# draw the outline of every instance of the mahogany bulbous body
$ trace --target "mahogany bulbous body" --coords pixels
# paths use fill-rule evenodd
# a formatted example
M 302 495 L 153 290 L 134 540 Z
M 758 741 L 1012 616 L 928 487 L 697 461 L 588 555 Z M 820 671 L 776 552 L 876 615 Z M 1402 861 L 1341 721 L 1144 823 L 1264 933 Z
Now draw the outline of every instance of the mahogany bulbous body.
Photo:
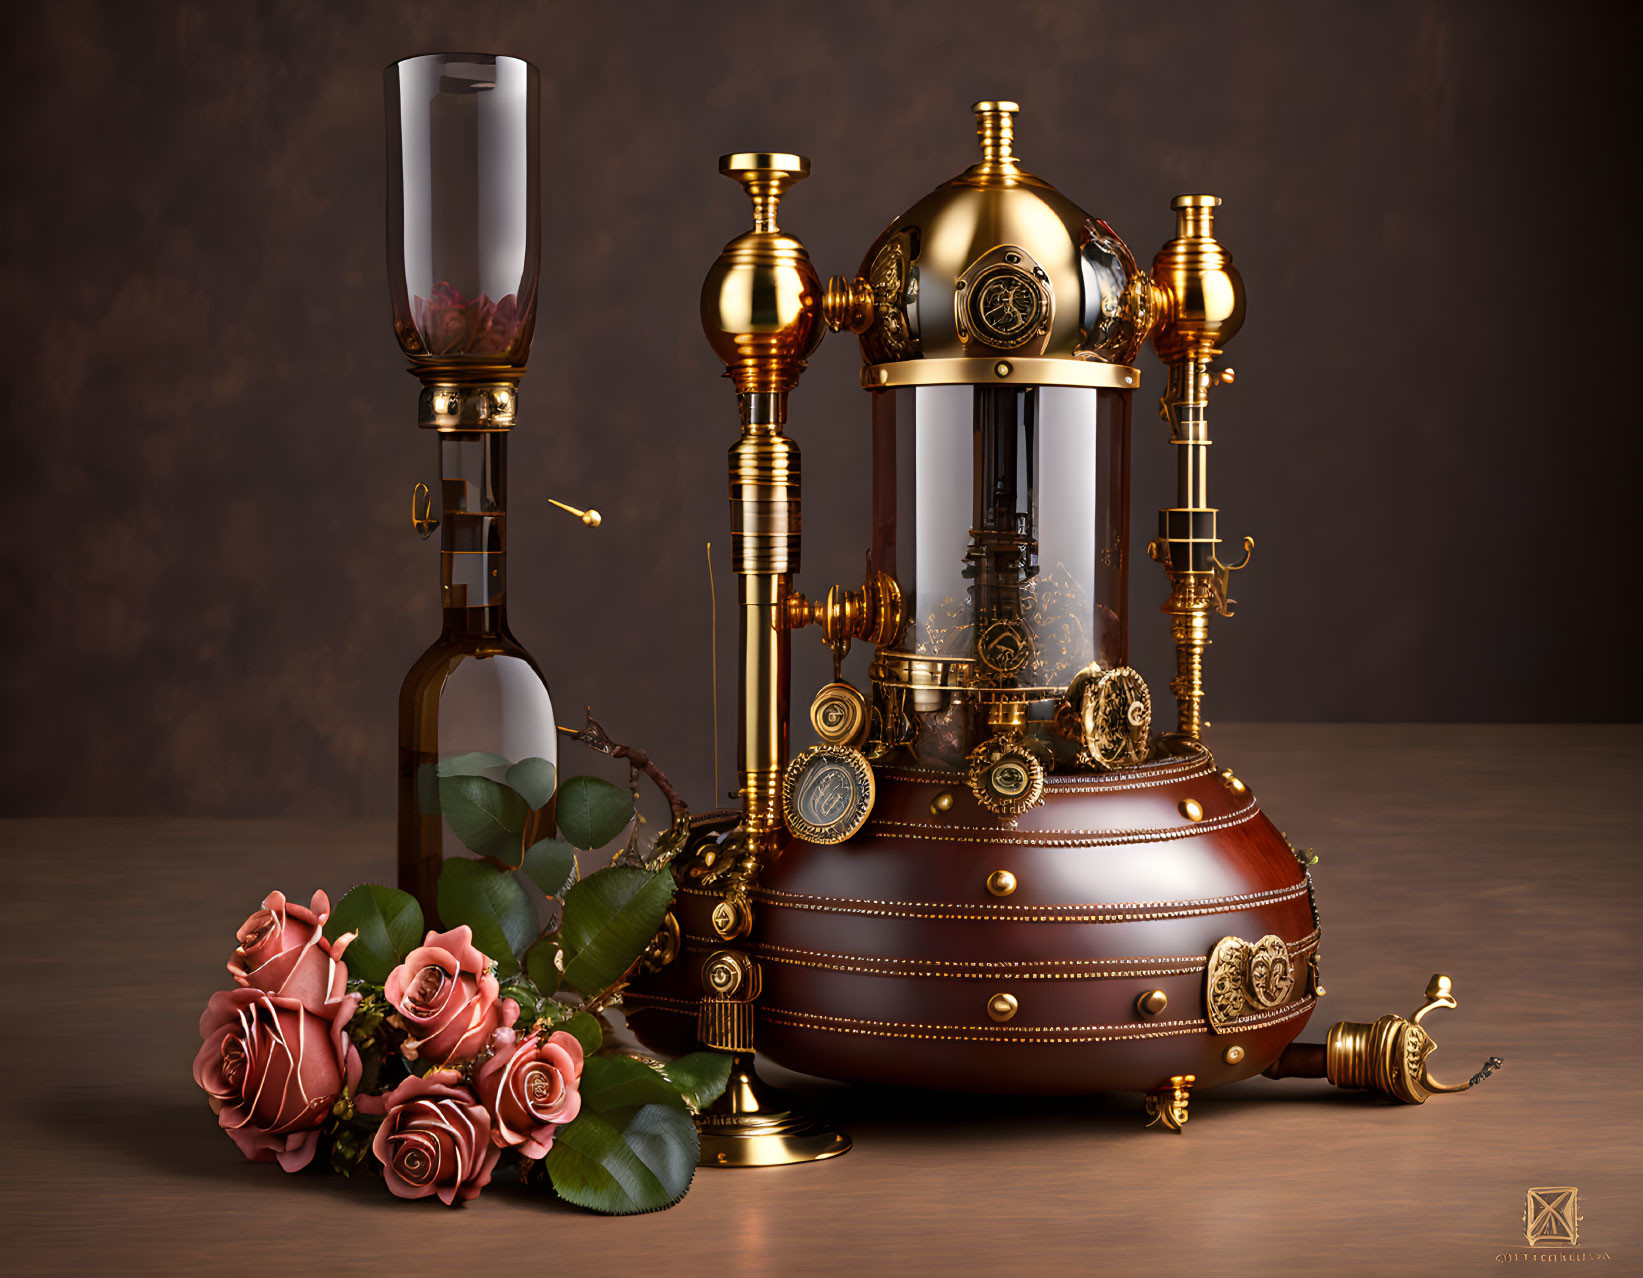
M 1159 1088 L 1175 1075 L 1195 1074 L 1198 1088 L 1235 1081 L 1264 1071 L 1305 1026 L 1316 1003 L 1305 974 L 1319 939 L 1307 872 L 1249 791 L 1219 773 L 1207 750 L 1122 770 L 1047 778 L 1045 802 L 1010 825 L 979 807 L 959 777 L 946 772 L 879 769 L 874 814 L 858 836 L 834 847 L 793 842 L 765 872 L 754 896 L 755 931 L 742 945 L 761 967 L 756 1044 L 760 1053 L 791 1069 L 845 1081 L 998 1093 L 1067 1094 Z M 1206 1016 L 1206 971 L 1212 950 L 1228 935 L 1252 942 L 1274 935 L 1285 943 L 1294 984 L 1276 1006 L 1247 1012 L 1215 1034 Z M 715 895 L 685 885 L 675 906 L 686 940 L 681 960 L 630 996 L 630 1019 L 647 1042 L 668 1037 L 660 1013 L 692 1007 L 703 957 L 717 947 L 708 918 Z M 1162 1012 L 1146 1016 L 1137 1000 L 1156 989 L 1168 997 Z M 944 792 L 953 800 L 944 812 L 931 805 Z

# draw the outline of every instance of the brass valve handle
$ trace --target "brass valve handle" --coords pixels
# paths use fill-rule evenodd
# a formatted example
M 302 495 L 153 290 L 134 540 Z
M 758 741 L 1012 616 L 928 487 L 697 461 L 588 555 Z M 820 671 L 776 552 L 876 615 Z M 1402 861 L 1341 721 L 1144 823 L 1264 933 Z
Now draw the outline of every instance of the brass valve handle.
M 812 603 L 800 592 L 791 592 L 785 599 L 784 620 L 790 630 L 816 624 L 821 628 L 824 641 L 838 653 L 847 652 L 851 639 L 859 639 L 876 647 L 892 643 L 899 634 L 904 622 L 903 600 L 899 585 L 888 575 L 869 566 L 864 584 L 858 591 L 836 585 L 832 586 L 823 600 Z

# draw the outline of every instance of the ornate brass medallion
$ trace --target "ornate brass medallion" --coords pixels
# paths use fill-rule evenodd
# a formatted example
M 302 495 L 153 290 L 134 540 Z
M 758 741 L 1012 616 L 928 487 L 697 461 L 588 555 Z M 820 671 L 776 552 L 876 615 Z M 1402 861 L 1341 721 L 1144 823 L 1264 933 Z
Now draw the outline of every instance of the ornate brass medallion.
M 977 641 L 977 654 L 984 666 L 1000 675 L 1013 675 L 1027 663 L 1032 654 L 1031 639 L 1022 623 L 1012 618 L 1001 618 L 988 623 L 983 629 Z
M 1214 1034 L 1230 1032 L 1229 1023 L 1250 1011 L 1275 1009 L 1288 1001 L 1294 989 L 1295 975 L 1287 945 L 1281 938 L 1270 934 L 1253 943 L 1234 936 L 1223 937 L 1211 951 L 1206 972 L 1206 1014 Z
M 851 838 L 865 823 L 875 802 L 876 788 L 871 766 L 859 751 L 844 745 L 820 744 L 801 753 L 787 767 L 782 784 L 783 818 L 789 832 L 798 838 L 821 844 L 836 844 Z
M 875 258 L 869 270 L 869 276 L 880 339 L 887 353 L 895 359 L 907 354 L 909 346 L 906 322 L 902 309 L 907 274 L 906 249 L 900 236 L 887 241 Z
M 848 683 L 834 682 L 821 688 L 812 703 L 810 717 L 813 728 L 824 743 L 859 748 L 867 737 L 868 725 L 867 703 L 862 693 Z
M 985 742 L 968 757 L 967 781 L 972 792 L 983 807 L 999 816 L 1014 817 L 1042 803 L 1044 788 L 1044 767 L 1019 739 L 994 739 Z
M 977 281 L 970 296 L 969 317 L 976 334 L 991 344 L 1004 349 L 1012 349 L 1025 343 L 1036 333 L 1044 317 L 1044 302 L 1034 277 L 1017 267 L 1005 265 L 997 267 Z
M 1079 761 L 1082 765 L 1104 770 L 1139 763 L 1146 758 L 1150 736 L 1150 694 L 1140 674 L 1127 666 L 1097 675 L 1084 684 L 1079 707 L 1082 751 Z

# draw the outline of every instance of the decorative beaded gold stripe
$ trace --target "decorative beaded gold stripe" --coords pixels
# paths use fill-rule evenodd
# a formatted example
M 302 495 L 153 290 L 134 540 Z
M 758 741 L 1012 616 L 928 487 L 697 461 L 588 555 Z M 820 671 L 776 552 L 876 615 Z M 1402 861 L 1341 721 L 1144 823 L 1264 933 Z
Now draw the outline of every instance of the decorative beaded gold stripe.
M 1058 794 L 1080 794 L 1149 789 L 1214 774 L 1214 760 L 1205 752 L 1200 756 L 1158 765 L 1145 765 L 1146 773 L 1137 777 L 1138 768 L 1105 774 L 1046 776 L 1046 790 Z M 931 769 L 907 768 L 883 768 L 876 771 L 885 779 L 928 784 L 951 785 L 963 782 L 962 774 Z
M 1093 980 L 1201 974 L 1208 964 L 1202 956 L 1119 957 L 1104 959 L 1063 959 L 1020 961 L 985 961 L 887 958 L 820 951 L 758 942 L 748 947 L 749 952 L 769 964 L 807 967 L 829 971 L 892 977 L 911 977 L 1040 980 Z M 1315 930 L 1308 936 L 1286 944 L 1294 962 L 1299 962 L 1317 948 L 1321 933 Z M 709 948 L 724 944 L 715 938 L 687 934 L 687 941 Z
M 1227 814 L 1176 827 L 1146 829 L 1025 831 L 1019 830 L 870 818 L 863 833 L 889 838 L 901 838 L 944 843 L 954 842 L 1027 846 L 1086 848 L 1158 842 L 1187 838 L 1211 831 L 1232 828 L 1248 822 L 1259 812 L 1252 790 L 1242 806 Z M 931 831 L 925 835 L 908 831 Z
M 1206 1032 L 1209 1024 L 1204 1018 L 1112 1025 L 1034 1027 L 999 1025 L 952 1025 L 865 1020 L 762 1006 L 758 1007 L 759 1022 L 791 1028 L 878 1037 L 991 1043 L 1001 1045 L 1060 1045 L 1187 1036 Z M 1230 1030 L 1257 1031 L 1275 1027 L 1311 1011 L 1317 1000 L 1311 995 L 1275 1011 L 1244 1017 L 1227 1023 Z
M 700 1003 L 700 999 L 685 999 L 651 993 L 641 993 L 625 989 L 620 996 L 622 1006 L 644 1007 L 662 1011 L 696 1017 Z
M 1288 887 L 1213 898 L 1135 903 L 1038 905 L 1001 903 L 973 904 L 942 902 L 912 902 L 812 896 L 765 888 L 754 889 L 751 895 L 765 906 L 830 913 L 933 920 L 1029 923 L 1114 923 L 1158 920 L 1237 912 L 1260 906 L 1283 903 L 1307 895 L 1307 886 L 1304 880 Z M 710 898 L 713 894 L 701 889 L 681 887 L 679 893 Z

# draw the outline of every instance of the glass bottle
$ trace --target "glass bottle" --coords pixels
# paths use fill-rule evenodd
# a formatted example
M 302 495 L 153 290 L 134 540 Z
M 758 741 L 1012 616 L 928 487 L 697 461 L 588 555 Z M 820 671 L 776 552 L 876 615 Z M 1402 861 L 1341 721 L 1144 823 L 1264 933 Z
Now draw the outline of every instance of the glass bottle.
M 490 754 L 511 762 L 537 756 L 557 765 L 556 724 L 548 686 L 535 660 L 510 632 L 506 609 L 506 431 L 443 433 L 439 436 L 442 632 L 408 671 L 400 692 L 399 801 L 399 886 L 417 897 L 428 917 L 433 918 L 442 856 L 466 854 L 438 812 L 437 764 L 471 753 Z M 525 833 L 527 842 L 548 832 L 551 807 L 533 818 L 545 828 Z
M 510 762 L 533 756 L 557 764 L 556 726 L 548 687 L 535 660 L 509 631 L 506 612 L 506 452 L 535 319 L 540 243 L 537 70 L 520 59 L 492 54 L 429 54 L 390 65 L 385 72 L 388 150 L 388 272 L 396 335 L 420 382 L 419 426 L 437 432 L 440 467 L 437 523 L 441 534 L 442 632 L 408 672 L 401 689 L 399 714 L 398 885 L 416 896 L 431 926 L 437 919 L 437 885 L 443 856 L 464 851 L 438 810 L 439 765 L 476 752 Z M 552 805 L 534 816 L 526 841 L 551 831 Z M 414 503 L 413 515 L 422 534 L 432 531 L 434 512 Z

